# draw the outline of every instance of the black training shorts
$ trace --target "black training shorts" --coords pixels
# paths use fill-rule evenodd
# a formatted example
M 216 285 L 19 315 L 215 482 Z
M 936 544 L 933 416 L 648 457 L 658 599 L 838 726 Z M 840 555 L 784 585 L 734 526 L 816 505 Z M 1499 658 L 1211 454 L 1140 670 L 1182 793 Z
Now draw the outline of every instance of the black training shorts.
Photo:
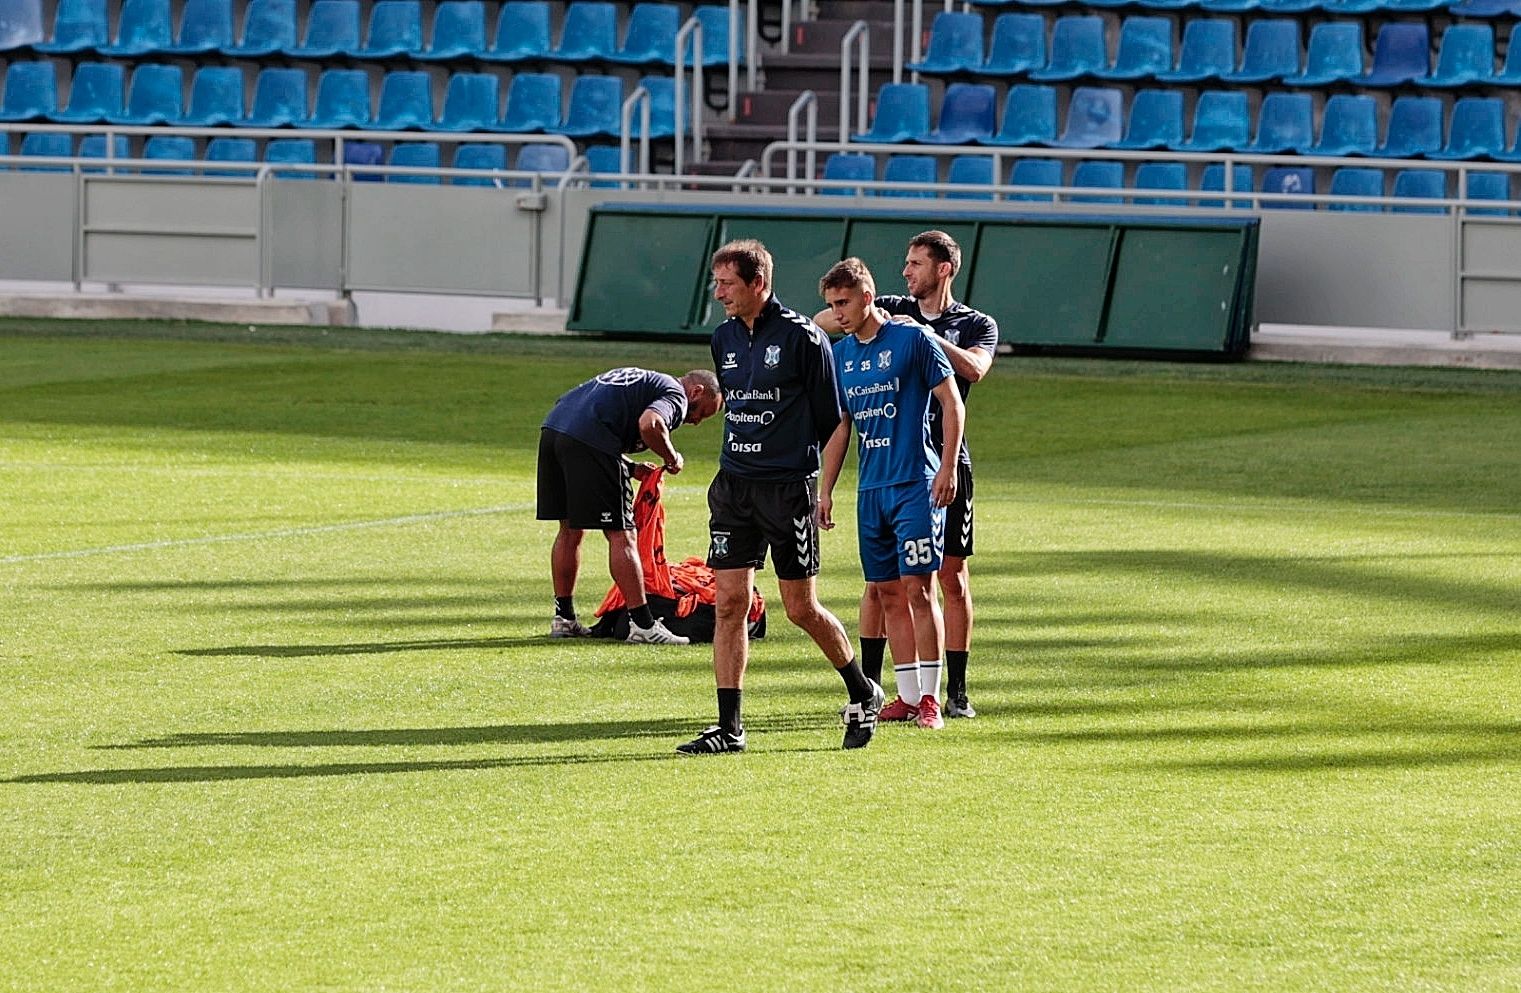
M 537 519 L 566 521 L 569 527 L 582 530 L 634 530 L 633 499 L 630 483 L 632 466 L 625 458 L 600 451 L 560 432 L 546 428 L 541 430 L 537 478 Z
M 816 476 L 797 481 L 775 482 L 752 480 L 719 470 L 707 491 L 710 511 L 710 544 L 707 563 L 712 569 L 763 568 L 768 547 L 778 578 L 791 581 L 816 576 L 819 570 Z
M 944 555 L 965 558 L 973 555 L 974 526 L 973 477 L 971 465 L 958 461 L 957 476 L 957 496 L 947 508 L 945 525 L 946 531 Z

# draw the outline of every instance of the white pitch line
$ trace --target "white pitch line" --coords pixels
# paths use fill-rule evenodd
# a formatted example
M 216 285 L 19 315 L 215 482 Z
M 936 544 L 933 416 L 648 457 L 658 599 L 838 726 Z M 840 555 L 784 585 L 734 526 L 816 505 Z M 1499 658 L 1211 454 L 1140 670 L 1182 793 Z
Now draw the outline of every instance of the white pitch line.
M 16 564 L 49 560 L 66 559 L 235 542 L 288 538 L 382 527 L 402 526 L 458 518 L 520 512 L 532 509 L 531 504 L 510 504 L 484 508 L 406 515 L 391 518 L 254 532 L 146 542 L 4 557 L 0 557 L 0 565 Z

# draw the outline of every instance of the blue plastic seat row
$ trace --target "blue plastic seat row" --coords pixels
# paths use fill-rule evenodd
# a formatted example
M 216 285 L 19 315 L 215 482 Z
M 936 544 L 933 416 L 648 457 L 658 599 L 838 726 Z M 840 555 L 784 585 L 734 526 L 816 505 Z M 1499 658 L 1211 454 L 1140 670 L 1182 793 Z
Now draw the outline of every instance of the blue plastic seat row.
M 1324 21 L 1311 26 L 1307 51 L 1301 51 L 1299 22 L 1284 17 L 1250 22 L 1239 62 L 1237 58 L 1237 28 L 1234 20 L 1201 18 L 1186 21 L 1179 51 L 1174 53 L 1171 20 L 1160 16 L 1132 15 L 1122 21 L 1115 61 L 1108 61 L 1103 18 L 1090 14 L 1058 17 L 1047 48 L 1044 17 L 1037 13 L 1003 13 L 994 22 L 990 49 L 984 56 L 982 15 L 975 13 L 943 12 L 934 21 L 926 58 L 910 67 L 924 74 L 960 76 L 1022 76 L 1037 82 L 1069 81 L 1086 78 L 1178 82 L 1280 83 L 1314 87 L 1343 82 L 1365 87 L 1408 85 L 1452 88 L 1473 85 L 1521 85 L 1521 45 L 1508 47 L 1504 65 L 1497 71 L 1495 29 L 1488 23 L 1456 23 L 1442 33 L 1435 69 L 1431 68 L 1429 35 L 1425 23 L 1388 22 L 1378 30 L 1370 66 L 1364 67 L 1364 35 L 1361 21 Z
M 352 58 L 446 60 L 606 62 L 633 65 L 674 64 L 675 38 L 683 20 L 680 6 L 670 2 L 636 3 L 620 33 L 617 6 L 604 0 L 574 0 L 567 7 L 557 44 L 551 44 L 550 8 L 546 0 L 517 0 L 501 4 L 494 30 L 488 32 L 488 5 L 479 0 L 446 0 L 434 6 L 428 43 L 424 44 L 424 9 L 419 0 L 377 0 L 369 9 L 368 30 L 361 41 L 361 0 L 313 0 L 303 34 L 298 33 L 297 0 L 249 0 L 239 35 L 234 33 L 232 0 L 184 0 L 178 30 L 174 29 L 171 0 L 124 0 L 114 36 L 109 30 L 106 0 L 58 0 L 51 35 L 43 33 L 41 0 L 0 0 L 0 51 L 28 49 L 45 54 L 94 53 L 114 57 L 216 53 L 243 59 L 278 55 L 302 59 Z M 728 8 L 704 4 L 693 11 L 703 25 L 703 62 L 710 65 L 728 61 Z
M 514 73 L 507 90 L 505 114 L 500 111 L 500 81 L 490 73 L 453 73 L 447 81 L 441 113 L 435 117 L 431 77 L 426 71 L 399 70 L 384 74 L 377 108 L 372 108 L 370 74 L 360 69 L 329 69 L 318 76 L 314 108 L 308 101 L 308 73 L 298 68 L 265 68 L 256 77 L 251 110 L 245 110 L 243 70 L 235 67 L 206 66 L 193 77 L 188 107 L 182 106 L 183 76 L 179 66 L 150 63 L 137 65 L 127 86 L 122 65 L 84 62 L 74 72 L 66 105 L 59 106 L 57 69 L 52 61 L 10 63 L 0 99 L 0 122 L 51 121 L 55 123 L 207 126 L 225 124 L 258 127 L 366 128 L 380 130 L 501 131 L 519 133 L 544 132 L 583 136 L 620 134 L 624 84 L 618 76 L 581 76 L 573 83 L 563 118 L 561 77 L 551 73 Z M 674 135 L 676 116 L 673 79 L 652 75 L 640 81 L 651 97 L 651 138 Z M 640 118 L 636 113 L 631 126 L 637 136 Z
M 992 157 L 967 154 L 950 159 L 943 180 L 935 156 L 902 154 L 888 156 L 879 176 L 877 156 L 861 153 L 834 153 L 826 161 L 822 178 L 842 182 L 874 181 L 929 184 L 943 181 L 959 188 L 942 194 L 950 199 L 991 199 L 993 193 L 982 188 L 996 184 Z M 1189 192 L 1187 165 L 1175 162 L 1140 162 L 1128 184 L 1124 162 L 1085 160 L 1072 164 L 1070 180 L 1063 179 L 1068 166 L 1059 159 L 1021 158 L 1011 166 L 1006 184 L 1027 187 L 1072 187 L 1088 189 L 1127 189 Z M 1391 195 L 1398 198 L 1444 198 L 1449 196 L 1447 174 L 1436 170 L 1413 169 L 1396 171 Z M 1384 196 L 1385 170 L 1348 167 L 1333 172 L 1330 193 L 1351 196 Z M 1315 194 L 1315 170 L 1306 168 L 1276 167 L 1264 170 L 1260 191 L 1281 194 Z M 1478 172 L 1468 174 L 1467 195 L 1471 199 L 1510 200 L 1509 177 L 1506 173 Z M 1158 197 L 1132 197 L 1128 202 L 1143 205 L 1224 207 L 1221 199 Z M 1225 186 L 1224 165 L 1206 165 L 1198 191 L 1222 192 Z M 884 188 L 864 191 L 866 195 L 919 198 L 941 196 L 934 190 Z M 1232 190 L 1247 191 L 1254 189 L 1254 169 L 1240 164 L 1232 175 Z M 1122 204 L 1127 198 L 1112 194 L 1073 194 L 1068 202 Z M 1051 202 L 1052 195 L 1026 191 L 1010 195 L 1013 200 Z M 1333 204 L 1330 209 L 1356 211 L 1384 209 L 1376 204 Z M 831 186 L 820 191 L 830 195 L 858 195 L 861 187 Z M 1267 208 L 1315 206 L 1305 201 L 1282 201 L 1262 205 Z M 1425 212 L 1442 208 L 1395 206 L 1396 211 Z M 1232 200 L 1231 205 L 1241 210 L 1250 206 L 1250 200 Z M 1473 213 L 1504 213 L 1480 208 Z
M 936 128 L 929 127 L 928 89 L 918 84 L 885 84 L 879 93 L 872 130 L 856 138 L 877 143 L 910 142 L 1136 150 L 1159 149 L 1193 152 L 1233 151 L 1260 154 L 1300 153 L 1333 156 L 1363 155 L 1396 158 L 1493 159 L 1521 162 L 1521 150 L 1507 140 L 1505 103 L 1499 98 L 1460 97 L 1448 117 L 1439 98 L 1403 94 L 1392 101 L 1386 127 L 1381 127 L 1377 101 L 1367 94 L 1334 93 L 1326 100 L 1317 134 L 1313 97 L 1307 92 L 1273 91 L 1262 98 L 1254 130 L 1245 92 L 1205 90 L 1195 102 L 1191 130 L 1185 135 L 1184 97 L 1181 90 L 1143 89 L 1135 93 L 1126 116 L 1120 89 L 1104 87 L 1075 87 L 1070 95 L 1064 127 L 1057 133 L 1057 89 L 1037 84 L 1015 84 L 1007 94 L 1000 126 L 995 132 L 996 96 L 991 84 L 957 83 L 947 85 Z
M 1108 9 L 1131 7 L 1149 10 L 1178 11 L 1201 11 L 1209 13 L 1246 13 L 1258 11 L 1275 14 L 1320 12 L 1333 15 L 1394 14 L 1423 13 L 1445 9 L 1450 13 L 1470 18 L 1521 14 L 1521 5 L 1514 0 L 1088 0 L 1087 6 Z M 1044 8 L 1064 6 L 1067 0 L 971 0 L 975 5 L 999 8 L 1014 6 Z

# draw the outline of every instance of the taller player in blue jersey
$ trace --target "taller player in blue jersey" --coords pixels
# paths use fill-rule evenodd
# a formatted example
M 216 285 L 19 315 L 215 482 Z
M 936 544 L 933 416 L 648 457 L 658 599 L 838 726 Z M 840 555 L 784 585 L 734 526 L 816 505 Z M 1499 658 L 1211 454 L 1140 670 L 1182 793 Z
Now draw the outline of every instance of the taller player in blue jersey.
M 808 633 L 843 679 L 848 693 L 843 748 L 860 748 L 870 742 L 884 697 L 881 687 L 864 676 L 842 624 L 817 598 L 818 549 L 817 488 L 821 448 L 840 421 L 833 357 L 828 340 L 809 318 L 784 307 L 772 293 L 773 259 L 762 243 L 746 239 L 725 244 L 712 257 L 713 296 L 729 318 L 715 329 L 710 346 L 727 411 L 718 472 L 709 488 L 710 530 L 709 566 L 715 570 L 716 598 L 714 661 L 720 721 L 677 749 L 692 756 L 745 750 L 741 703 L 742 683 L 748 660 L 747 616 L 755 572 L 771 554 L 787 618 Z
M 825 448 L 819 508 L 820 526 L 832 529 L 832 495 L 853 430 L 860 440 L 857 507 L 859 547 L 865 579 L 883 610 L 899 695 L 881 711 L 881 719 L 914 720 L 923 728 L 943 728 L 938 699 L 943 635 L 936 613 L 934 581 L 943 559 L 945 507 L 955 500 L 957 484 L 956 461 L 961 441 L 964 411 L 949 361 L 931 330 L 911 320 L 892 318 L 874 305 L 875 287 L 871 272 L 859 258 L 850 258 L 835 264 L 821 280 L 820 291 L 839 325 L 849 333 L 833 345 L 845 417 Z M 937 453 L 930 432 L 931 398 L 940 402 L 941 444 Z

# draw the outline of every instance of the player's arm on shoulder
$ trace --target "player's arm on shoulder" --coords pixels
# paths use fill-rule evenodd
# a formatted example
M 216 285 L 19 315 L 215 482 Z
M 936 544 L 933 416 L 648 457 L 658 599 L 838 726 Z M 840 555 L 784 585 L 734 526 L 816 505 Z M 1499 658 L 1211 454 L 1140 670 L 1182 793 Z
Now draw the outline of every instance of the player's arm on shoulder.
M 639 426 L 641 438 L 649 449 L 661 458 L 666 470 L 674 474 L 679 473 L 685 464 L 680 453 L 674 448 L 665 416 L 658 408 L 652 406 L 644 410 L 640 417 Z
M 831 308 L 825 308 L 817 313 L 813 318 L 814 322 L 820 329 L 829 334 L 838 334 L 844 331 L 838 319 Z
M 994 356 L 993 351 L 980 343 L 970 348 L 962 348 L 943 338 L 938 338 L 939 342 L 956 375 L 972 383 L 979 382 L 990 370 Z

